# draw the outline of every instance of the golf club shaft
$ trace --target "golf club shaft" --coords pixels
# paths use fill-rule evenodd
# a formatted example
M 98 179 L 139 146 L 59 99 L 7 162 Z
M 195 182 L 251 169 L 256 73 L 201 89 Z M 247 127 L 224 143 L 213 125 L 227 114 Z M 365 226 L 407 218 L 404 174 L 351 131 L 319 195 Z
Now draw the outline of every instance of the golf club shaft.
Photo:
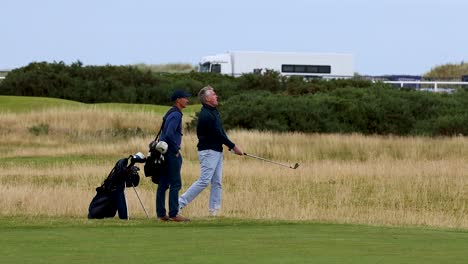
M 148 219 L 149 219 L 149 216 L 139 196 L 137 191 L 136 190 L 135 186 L 134 186 L 132 182 L 132 186 L 140 203 Z
M 250 154 L 244 152 L 243 154 L 246 156 L 247 156 L 258 159 L 268 162 L 276 164 L 281 166 L 290 167 L 288 168 L 293 168 L 292 166 L 278 162 L 270 160 L 260 157 Z

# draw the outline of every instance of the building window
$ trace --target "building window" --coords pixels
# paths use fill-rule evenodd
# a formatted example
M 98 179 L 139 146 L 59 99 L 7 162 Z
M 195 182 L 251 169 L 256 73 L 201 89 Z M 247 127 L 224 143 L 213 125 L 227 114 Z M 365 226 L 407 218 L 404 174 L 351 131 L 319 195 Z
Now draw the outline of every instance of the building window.
M 221 73 L 221 65 L 219 64 L 212 64 L 211 72 L 217 73 Z
M 319 66 L 319 73 L 331 73 L 331 66 Z
M 306 72 L 309 73 L 318 73 L 318 70 L 319 66 L 307 66 L 306 68 Z
M 284 65 L 283 63 L 281 70 L 284 73 L 313 73 L 330 74 L 331 72 L 331 66 L 327 65 Z
M 207 63 L 201 64 L 200 65 L 200 72 L 209 72 L 210 67 L 210 63 L 208 61 Z
M 282 65 L 282 72 L 294 72 L 294 65 Z

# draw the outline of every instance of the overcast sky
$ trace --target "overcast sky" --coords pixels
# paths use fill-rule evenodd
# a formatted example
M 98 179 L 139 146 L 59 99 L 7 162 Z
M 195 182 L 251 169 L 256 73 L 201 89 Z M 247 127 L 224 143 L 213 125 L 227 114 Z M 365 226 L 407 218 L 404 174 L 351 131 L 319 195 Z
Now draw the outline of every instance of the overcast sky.
M 355 71 L 367 75 L 396 74 L 424 74 L 437 65 L 468 61 L 468 0 L 291 0 L 285 1 L 263 0 L 239 0 L 231 1 L 209 0 L 181 0 L 177 1 L 141 0 L 81 0 L 77 1 L 57 0 L 0 0 L 0 69 L 10 69 L 24 66 L 34 61 L 63 61 L 68 64 L 80 60 L 86 65 L 100 65 L 109 64 L 118 65 L 142 63 L 149 64 L 184 63 L 197 64 L 202 56 L 232 51 L 326 52 L 353 54 Z

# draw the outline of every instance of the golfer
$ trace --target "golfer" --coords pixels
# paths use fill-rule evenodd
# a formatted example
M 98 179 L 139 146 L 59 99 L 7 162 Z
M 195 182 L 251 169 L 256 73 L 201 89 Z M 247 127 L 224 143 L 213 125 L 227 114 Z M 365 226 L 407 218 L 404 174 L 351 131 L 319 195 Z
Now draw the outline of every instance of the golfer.
M 198 95 L 202 106 L 198 119 L 197 128 L 198 146 L 198 156 L 201 166 L 200 176 L 179 199 L 179 205 L 181 209 L 188 205 L 192 200 L 211 183 L 211 188 L 209 202 L 209 213 L 212 217 L 217 215 L 221 207 L 222 187 L 223 146 L 223 144 L 234 151 L 238 155 L 243 155 L 243 151 L 239 147 L 229 140 L 222 126 L 219 113 L 217 109 L 218 102 L 218 98 L 214 90 L 210 85 L 201 89 Z
M 165 141 L 168 145 L 168 149 L 165 155 L 165 159 L 167 166 L 164 173 L 161 175 L 156 194 L 156 212 L 158 220 L 167 221 L 174 221 L 178 222 L 185 221 L 190 221 L 189 219 L 178 215 L 179 209 L 179 205 L 178 200 L 181 187 L 181 175 L 182 157 L 180 152 L 182 137 L 182 109 L 185 108 L 189 101 L 190 94 L 180 90 L 175 90 L 170 98 L 174 102 L 174 106 L 165 114 L 165 123 L 160 136 L 160 141 Z M 166 192 L 169 187 L 169 215 L 166 214 L 165 202 Z

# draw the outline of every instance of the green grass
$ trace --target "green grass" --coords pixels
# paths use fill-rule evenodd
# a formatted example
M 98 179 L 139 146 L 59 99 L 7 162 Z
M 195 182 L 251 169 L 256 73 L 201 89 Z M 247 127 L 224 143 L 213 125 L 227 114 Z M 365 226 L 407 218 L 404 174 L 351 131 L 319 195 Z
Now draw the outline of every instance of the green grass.
M 229 219 L 225 218 L 213 219 L 196 219 L 189 223 L 164 223 L 143 219 L 133 219 L 129 221 L 120 221 L 116 219 L 99 220 L 87 220 L 84 215 L 82 218 L 1 216 L 0 221 L 0 263 L 144 263 L 430 263 L 466 263 L 468 258 L 468 231 L 438 229 L 329 224 L 306 222 L 290 222 Z M 169 106 L 138 105 L 113 103 L 89 105 L 71 101 L 48 98 L 0 96 L 0 111 L 23 112 L 40 110 L 60 105 L 81 108 L 92 107 L 130 112 L 137 111 L 147 111 L 163 114 Z M 103 164 L 110 170 L 115 162 L 121 156 L 109 155 L 76 155 L 59 156 L 0 157 L 0 168 L 15 167 L 19 164 L 37 168 L 58 166 L 71 163 L 88 164 Z M 60 184 L 64 182 L 75 184 L 74 179 L 62 179 L 50 176 L 47 183 Z M 199 110 L 200 105 L 191 105 L 183 113 L 189 115 Z M 0 146 L 0 151 L 6 152 L 10 149 L 18 146 L 10 143 Z M 41 189 L 42 177 L 33 180 L 36 187 Z M 19 181 L 12 176 L 2 182 L 7 186 L 9 181 Z M 48 146 L 49 143 L 45 142 L 36 146 Z M 155 188 L 152 185 L 145 188 Z M 103 180 L 105 175 L 98 179 Z
M 169 106 L 141 104 L 110 103 L 86 104 L 74 101 L 54 98 L 18 96 L 0 96 L 0 112 L 27 112 L 43 110 L 48 108 L 65 107 L 69 109 L 80 108 L 95 107 L 99 109 L 105 109 L 129 112 L 147 112 L 163 114 L 171 107 Z M 184 114 L 189 116 L 200 110 L 201 104 L 193 104 L 184 109 Z
M 187 223 L 165 223 L 141 219 L 122 221 L 116 219 L 100 220 L 45 218 L 24 219 L 18 217 L 0 219 L 0 263 L 196 263 L 427 263 L 465 263 L 468 258 L 468 233 L 446 230 L 438 230 L 414 228 L 397 228 L 311 223 L 298 223 L 253 221 L 230 219 L 200 219 Z
M 103 109 L 118 110 L 130 112 L 149 112 L 163 114 L 171 107 L 169 106 L 156 105 L 140 104 L 135 104 L 115 103 L 101 103 L 96 105 L 95 103 L 96 107 Z M 188 105 L 183 111 L 184 114 L 189 116 L 200 110 L 201 104 L 195 104 L 193 105 Z
M 17 96 L 0 96 L 0 112 L 6 112 L 4 111 L 15 112 L 24 112 L 35 111 L 44 109 L 52 107 L 61 107 L 65 106 L 70 107 L 76 107 L 84 104 L 83 103 L 67 100 L 53 98 L 39 97 Z

